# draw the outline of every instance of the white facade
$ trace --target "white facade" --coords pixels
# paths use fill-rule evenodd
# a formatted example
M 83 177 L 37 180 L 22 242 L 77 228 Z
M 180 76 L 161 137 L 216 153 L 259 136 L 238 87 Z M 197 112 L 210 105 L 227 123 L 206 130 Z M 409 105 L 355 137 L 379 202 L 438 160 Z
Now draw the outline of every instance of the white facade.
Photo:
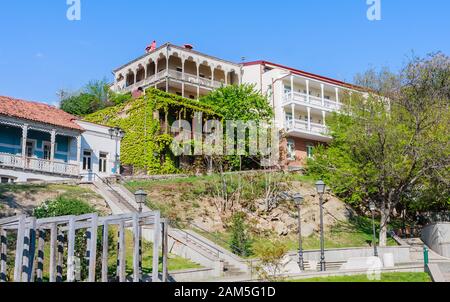
M 83 133 L 81 139 L 81 151 L 80 170 L 82 175 L 92 172 L 102 177 L 108 177 L 120 173 L 120 154 L 121 140 L 117 137 L 111 137 L 109 130 L 112 128 L 83 121 L 75 121 L 85 130 Z M 86 161 L 88 155 L 91 159 L 91 166 L 89 167 Z

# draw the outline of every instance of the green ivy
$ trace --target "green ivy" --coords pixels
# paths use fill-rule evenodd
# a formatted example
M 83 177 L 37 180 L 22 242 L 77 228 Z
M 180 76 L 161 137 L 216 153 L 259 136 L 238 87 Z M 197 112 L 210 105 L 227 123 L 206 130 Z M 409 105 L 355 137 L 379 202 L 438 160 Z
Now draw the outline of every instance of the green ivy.
M 154 111 L 162 112 L 169 117 L 169 122 L 178 119 L 177 114 L 181 114 L 181 119 L 191 120 L 195 112 L 202 112 L 204 120 L 214 118 L 222 119 L 221 115 L 217 114 L 212 106 L 161 91 L 153 88 L 148 88 L 145 96 L 113 106 L 89 115 L 85 117 L 86 121 L 123 129 L 126 133 L 121 145 L 121 163 L 124 165 L 129 165 L 133 166 L 135 170 L 146 171 L 149 175 L 178 173 L 180 172 L 176 167 L 176 160 L 170 150 L 170 146 L 172 141 L 172 136 L 162 131 L 159 119 L 154 119 Z

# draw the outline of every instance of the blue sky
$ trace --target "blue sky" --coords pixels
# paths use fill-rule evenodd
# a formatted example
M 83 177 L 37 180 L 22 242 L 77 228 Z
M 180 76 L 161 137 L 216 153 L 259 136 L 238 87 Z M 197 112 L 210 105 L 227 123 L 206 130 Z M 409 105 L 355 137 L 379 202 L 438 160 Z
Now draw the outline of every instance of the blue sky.
M 450 0 L 382 0 L 382 21 L 369 22 L 366 16 L 368 6 L 365 0 L 303 0 L 257 1 L 229 0 L 225 1 L 189 0 L 154 1 L 132 0 L 81 0 L 81 21 L 68 21 L 66 17 L 67 5 L 66 0 L 12 1 L 3 0 L 0 6 L 0 95 L 54 103 L 58 100 L 56 93 L 59 89 L 77 90 L 90 80 L 103 78 L 112 79 L 111 70 L 142 54 L 145 47 L 154 39 L 160 44 L 167 42 L 178 44 L 191 43 L 199 51 L 237 62 L 244 56 L 248 61 L 263 59 L 346 81 L 352 81 L 355 74 L 371 67 L 389 66 L 393 70 L 398 69 L 412 53 L 422 55 L 439 50 L 450 55 Z

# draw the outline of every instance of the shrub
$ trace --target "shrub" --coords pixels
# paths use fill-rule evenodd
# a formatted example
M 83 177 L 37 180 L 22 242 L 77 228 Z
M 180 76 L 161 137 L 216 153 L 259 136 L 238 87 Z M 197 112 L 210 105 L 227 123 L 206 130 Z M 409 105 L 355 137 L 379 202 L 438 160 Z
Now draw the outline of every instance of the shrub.
M 64 197 L 60 196 L 54 200 L 49 200 L 45 202 L 34 210 L 34 216 L 39 219 L 40 218 L 56 217 L 60 216 L 73 215 L 80 215 L 93 213 L 97 211 L 90 205 L 84 201 L 76 199 L 68 199 Z
M 251 245 L 251 241 L 248 235 L 247 227 L 245 223 L 244 224 L 245 214 L 243 213 L 237 213 L 233 215 L 232 222 L 231 230 L 232 236 L 230 245 L 232 252 L 238 255 L 243 257 L 247 257 L 252 254 Z
M 276 282 L 283 281 L 282 273 L 283 275 L 283 259 L 288 251 L 288 246 L 284 243 L 280 241 L 267 241 L 267 242 L 260 244 L 255 247 L 255 252 L 260 260 L 260 264 L 256 267 L 256 271 L 260 279 L 272 282 Z

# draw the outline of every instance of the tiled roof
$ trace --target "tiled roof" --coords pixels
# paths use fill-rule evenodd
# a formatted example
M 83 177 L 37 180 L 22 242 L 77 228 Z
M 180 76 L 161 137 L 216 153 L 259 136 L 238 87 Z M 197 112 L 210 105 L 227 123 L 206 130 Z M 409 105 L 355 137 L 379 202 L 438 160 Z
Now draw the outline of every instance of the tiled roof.
M 0 96 L 0 115 L 2 115 L 48 124 L 65 128 L 84 131 L 84 129 L 76 123 L 75 124 L 76 117 L 48 104 L 26 101 L 3 96 Z

